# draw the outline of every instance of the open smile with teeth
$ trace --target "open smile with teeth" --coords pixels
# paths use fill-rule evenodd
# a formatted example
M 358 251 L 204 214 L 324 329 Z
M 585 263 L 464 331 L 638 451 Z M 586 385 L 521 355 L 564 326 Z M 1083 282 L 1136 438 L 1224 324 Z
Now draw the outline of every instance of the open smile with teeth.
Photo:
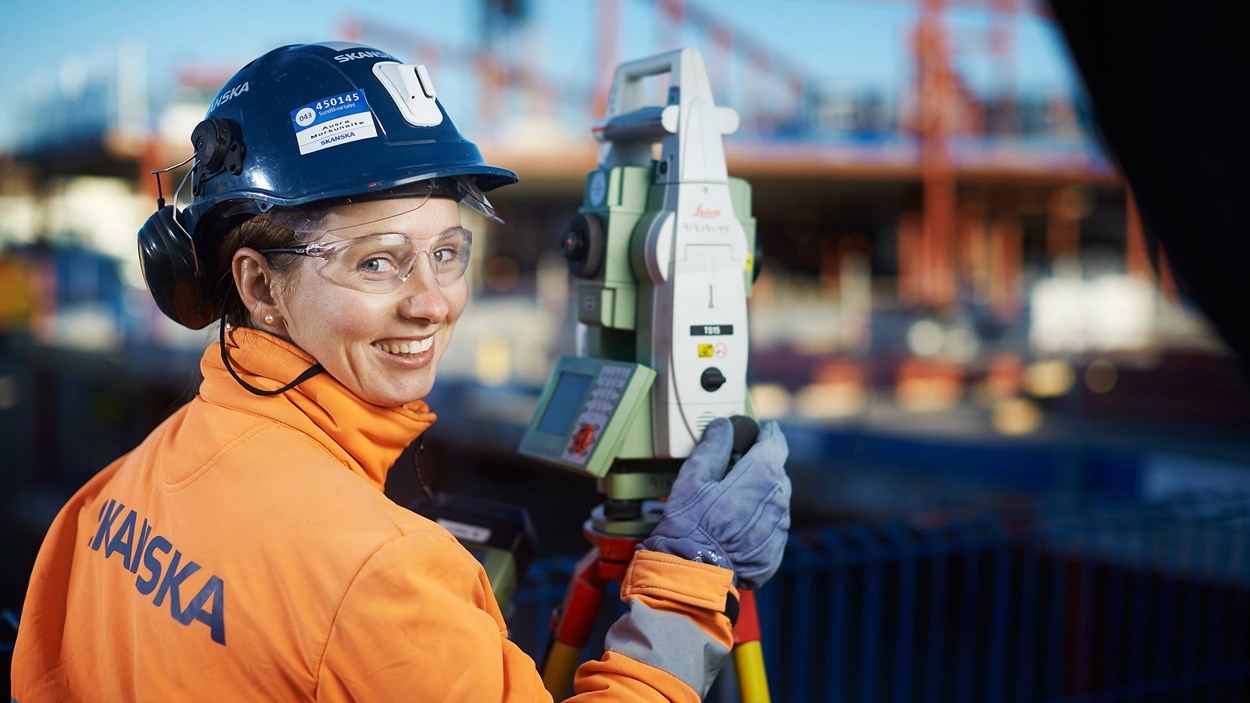
M 430 349 L 433 343 L 433 335 L 421 340 L 402 342 L 376 342 L 372 345 L 390 354 L 405 356 L 417 355 Z

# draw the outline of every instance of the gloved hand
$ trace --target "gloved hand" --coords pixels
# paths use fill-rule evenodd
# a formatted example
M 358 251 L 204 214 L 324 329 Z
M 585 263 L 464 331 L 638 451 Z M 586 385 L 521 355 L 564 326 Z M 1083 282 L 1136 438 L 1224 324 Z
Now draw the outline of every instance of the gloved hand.
M 777 423 L 769 422 L 762 425 L 757 442 L 732 467 L 728 467 L 733 443 L 733 429 L 729 420 L 721 418 L 709 424 L 702 439 L 682 465 L 665 507 L 663 517 L 651 535 L 639 547 L 731 569 L 735 572 L 736 584 L 751 590 L 763 585 L 776 571 L 780 565 L 790 523 L 790 482 L 784 470 L 788 447 Z

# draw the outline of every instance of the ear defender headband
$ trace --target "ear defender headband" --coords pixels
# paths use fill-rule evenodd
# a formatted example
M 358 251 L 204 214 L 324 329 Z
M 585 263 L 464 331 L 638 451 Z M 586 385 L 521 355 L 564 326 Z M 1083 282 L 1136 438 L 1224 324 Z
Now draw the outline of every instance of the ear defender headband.
M 172 205 L 166 205 L 161 190 L 160 175 L 186 163 L 186 161 L 171 167 L 155 171 L 158 192 L 157 209 L 145 222 L 138 233 L 139 257 L 144 278 L 153 299 L 164 314 L 181 325 L 196 330 L 204 328 L 219 316 L 221 303 L 216 280 L 208 280 L 216 265 L 216 261 L 202 261 L 191 233 L 186 230 L 182 213 L 176 208 L 177 190 Z M 193 131 L 191 139 L 194 149 L 192 169 L 188 176 L 192 181 L 193 194 L 200 195 L 207 181 L 220 173 L 226 172 L 236 175 L 241 172 L 246 150 L 238 124 L 229 119 L 213 117 L 200 122 Z

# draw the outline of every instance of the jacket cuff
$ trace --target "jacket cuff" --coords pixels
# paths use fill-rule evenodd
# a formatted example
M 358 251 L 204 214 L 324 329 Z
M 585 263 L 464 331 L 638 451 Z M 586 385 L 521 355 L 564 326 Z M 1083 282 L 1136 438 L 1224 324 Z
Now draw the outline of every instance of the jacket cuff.
M 736 602 L 737 593 L 732 584 L 734 574 L 731 570 L 685 559 L 666 553 L 639 549 L 634 554 L 622 581 L 620 597 L 624 600 L 632 596 L 644 596 L 725 614 L 728 600 L 731 594 Z

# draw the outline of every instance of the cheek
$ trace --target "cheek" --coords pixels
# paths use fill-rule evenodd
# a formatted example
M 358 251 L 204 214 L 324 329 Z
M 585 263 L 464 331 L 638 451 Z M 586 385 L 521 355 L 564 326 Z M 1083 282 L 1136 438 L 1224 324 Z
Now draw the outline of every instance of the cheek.
M 292 322 L 289 326 L 295 343 L 311 352 L 310 347 L 324 347 L 362 337 L 371 337 L 372 323 L 380 318 L 385 304 L 368 296 L 354 295 L 332 284 L 322 283 L 316 275 L 304 277 L 296 295 L 291 297 L 295 302 L 292 308 Z
M 467 283 L 462 279 L 451 287 L 443 290 L 446 302 L 446 314 L 441 325 L 441 335 L 444 339 L 443 345 L 443 352 L 451 340 L 456 323 L 468 304 L 469 297 Z
M 317 331 L 323 338 L 316 342 L 323 343 L 334 341 L 348 341 L 365 335 L 369 327 L 369 321 L 375 319 L 375 315 L 364 306 L 345 301 L 337 301 L 333 303 L 323 303 L 313 317 L 316 321 Z
M 446 294 L 448 303 L 448 321 L 454 323 L 464 311 L 468 302 L 468 288 L 466 280 L 462 278 L 452 287 L 446 290 Z
M 320 313 L 326 327 L 325 332 L 347 343 L 363 340 L 370 342 L 378 335 L 378 328 L 382 321 L 389 319 L 389 309 L 383 297 L 345 296 L 325 302 Z

